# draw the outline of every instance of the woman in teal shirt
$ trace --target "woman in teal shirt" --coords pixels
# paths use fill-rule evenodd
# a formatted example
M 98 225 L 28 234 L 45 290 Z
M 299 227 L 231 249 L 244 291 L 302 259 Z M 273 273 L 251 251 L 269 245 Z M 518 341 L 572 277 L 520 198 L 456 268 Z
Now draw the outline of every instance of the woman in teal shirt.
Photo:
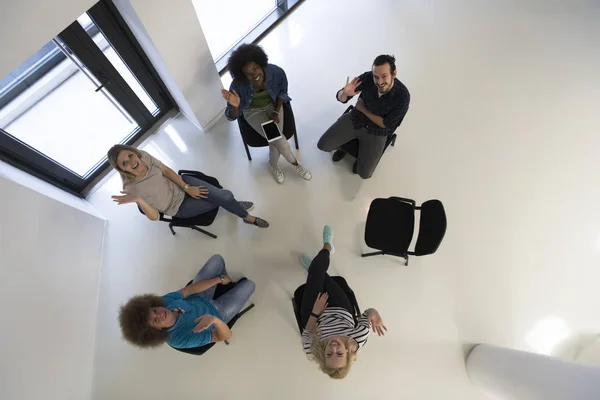
M 217 299 L 213 300 L 216 285 L 220 283 L 225 284 L 231 283 L 222 256 L 217 254 L 211 257 L 195 277 L 191 284 L 180 290 L 169 293 L 161 297 L 153 294 L 137 295 L 120 308 L 119 320 L 124 339 L 134 345 L 144 348 L 155 347 L 167 342 L 173 347 L 180 349 L 200 347 L 210 343 L 226 340 L 232 336 L 227 323 L 237 315 L 255 290 L 255 283 L 246 279 L 242 280 L 232 289 Z
M 272 119 L 278 126 L 280 131 L 283 132 L 284 121 L 283 104 L 291 100 L 287 92 L 288 88 L 287 78 L 284 70 L 276 65 L 268 63 L 268 57 L 260 46 L 252 44 L 243 44 L 232 53 L 228 61 L 228 68 L 233 78 L 229 91 L 223 89 L 222 94 L 227 103 L 225 114 L 230 121 L 236 120 L 240 112 L 244 118 L 253 129 L 262 136 L 265 137 L 261 124 Z M 284 173 L 278 165 L 278 161 L 281 155 L 294 166 L 299 176 L 306 180 L 310 180 L 313 176 L 295 157 L 285 137 L 269 143 L 269 161 L 272 174 L 278 183 L 284 183 Z

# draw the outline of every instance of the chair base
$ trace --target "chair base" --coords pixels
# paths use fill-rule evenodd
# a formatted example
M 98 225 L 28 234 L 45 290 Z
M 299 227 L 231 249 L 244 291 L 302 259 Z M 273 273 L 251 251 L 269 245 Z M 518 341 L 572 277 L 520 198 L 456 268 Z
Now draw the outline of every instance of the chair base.
M 362 258 L 367 257 L 379 255 L 390 255 L 403 258 L 405 259 L 405 266 L 408 266 L 409 260 L 409 255 L 407 254 L 401 254 L 389 253 L 382 251 L 376 251 L 378 252 L 364 253 L 360 256 L 364 257 Z
M 191 229 L 202 233 L 212 238 L 217 239 L 217 236 L 197 226 L 193 225 L 192 226 L 186 225 L 182 225 L 176 224 L 171 222 L 170 224 L 169 222 L 169 227 L 173 236 L 174 235 L 176 234 L 174 227 L 182 227 Z

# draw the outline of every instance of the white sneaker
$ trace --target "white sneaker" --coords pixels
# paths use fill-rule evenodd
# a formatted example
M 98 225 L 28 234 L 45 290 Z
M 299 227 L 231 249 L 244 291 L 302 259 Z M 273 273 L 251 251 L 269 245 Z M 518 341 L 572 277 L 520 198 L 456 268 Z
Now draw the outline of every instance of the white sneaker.
M 269 163 L 271 170 L 272 174 L 275 180 L 280 184 L 282 184 L 284 181 L 285 177 L 283 172 L 279 166 L 274 166 L 270 164 Z
M 297 162 L 296 166 L 295 164 L 294 166 L 297 172 L 300 177 L 306 180 L 310 180 L 312 179 L 312 175 L 308 169 L 303 166 L 300 162 Z

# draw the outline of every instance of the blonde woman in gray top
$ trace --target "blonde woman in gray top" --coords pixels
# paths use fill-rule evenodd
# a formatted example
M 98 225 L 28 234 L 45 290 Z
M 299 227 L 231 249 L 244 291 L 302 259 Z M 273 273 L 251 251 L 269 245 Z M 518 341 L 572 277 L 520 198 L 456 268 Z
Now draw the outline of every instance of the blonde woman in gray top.
M 269 226 L 268 222 L 260 218 L 251 215 L 247 212 L 254 206 L 252 202 L 238 202 L 231 191 L 218 188 L 197 178 L 189 176 L 181 176 L 145 151 L 139 150 L 134 147 L 125 145 L 115 145 L 108 152 L 107 156 L 110 163 L 120 174 L 123 181 L 123 188 L 122 195 L 112 196 L 113 200 L 119 204 L 137 203 L 147 217 L 154 221 L 159 219 L 159 212 L 178 218 L 190 218 L 207 212 L 217 207 L 221 207 L 243 219 L 245 223 L 264 228 Z

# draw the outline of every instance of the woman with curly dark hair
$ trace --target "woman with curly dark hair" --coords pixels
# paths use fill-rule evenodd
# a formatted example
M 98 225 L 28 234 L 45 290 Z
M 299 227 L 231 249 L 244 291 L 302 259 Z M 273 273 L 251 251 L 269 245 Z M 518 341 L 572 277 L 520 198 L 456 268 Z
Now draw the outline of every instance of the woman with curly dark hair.
M 250 126 L 263 137 L 266 137 L 261 125 L 265 122 L 273 120 L 283 133 L 284 117 L 282 107 L 285 102 L 292 101 L 287 92 L 288 88 L 287 78 L 283 69 L 276 65 L 268 63 L 268 56 L 260 46 L 252 44 L 243 44 L 232 53 L 228 61 L 228 68 L 233 79 L 229 91 L 223 89 L 222 94 L 227 103 L 225 114 L 229 121 L 234 121 L 241 112 Z M 283 138 L 269 143 L 269 161 L 272 174 L 278 183 L 284 183 L 284 174 L 277 164 L 280 154 L 294 166 L 299 176 L 306 180 L 310 180 L 313 176 L 295 157 L 287 140 Z
M 215 300 L 213 298 L 217 284 L 228 284 L 232 280 L 227 274 L 223 258 L 218 254 L 211 257 L 198 273 L 191 284 L 180 290 L 169 293 L 161 297 L 153 294 L 138 295 L 130 299 L 119 311 L 119 321 L 124 339 L 136 346 L 143 348 L 157 347 L 166 341 L 173 347 L 178 349 L 199 347 L 214 342 L 226 340 L 231 337 L 231 332 L 227 324 L 243 307 L 254 291 L 255 285 L 252 281 L 245 279 L 238 282 L 235 287 Z

